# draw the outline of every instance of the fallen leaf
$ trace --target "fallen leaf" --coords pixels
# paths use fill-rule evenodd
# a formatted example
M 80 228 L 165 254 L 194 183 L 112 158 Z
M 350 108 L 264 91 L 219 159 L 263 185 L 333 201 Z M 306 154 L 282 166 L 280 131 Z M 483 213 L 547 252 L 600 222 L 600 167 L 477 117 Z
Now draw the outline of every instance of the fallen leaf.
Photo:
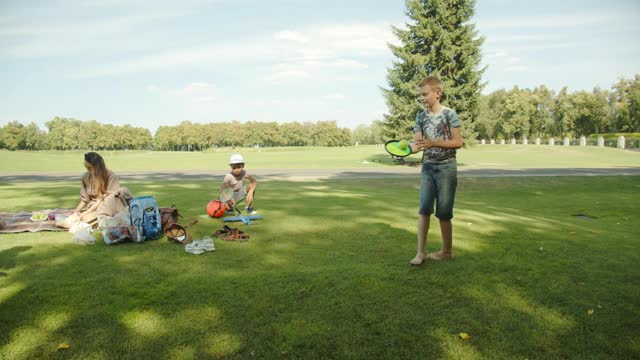
M 587 312 L 587 313 L 589 316 L 593 315 L 594 311 L 594 309 L 589 309 Z
M 467 340 L 471 337 L 466 333 L 460 333 L 458 334 L 460 338 L 464 340 Z
M 69 344 L 65 342 L 66 343 L 60 343 L 57 348 L 57 350 L 65 350 L 70 348 L 70 345 Z

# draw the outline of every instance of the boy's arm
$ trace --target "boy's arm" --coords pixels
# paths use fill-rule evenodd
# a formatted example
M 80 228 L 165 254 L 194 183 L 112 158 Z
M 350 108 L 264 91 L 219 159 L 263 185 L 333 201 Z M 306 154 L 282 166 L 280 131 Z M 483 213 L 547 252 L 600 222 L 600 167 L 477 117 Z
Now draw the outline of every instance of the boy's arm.
M 222 195 L 225 189 L 229 188 L 231 186 L 227 183 L 227 179 L 226 174 L 220 186 L 219 193 L 220 193 L 222 197 Z
M 253 191 L 255 188 L 257 183 L 256 179 L 252 176 L 250 175 L 246 175 L 245 178 L 249 180 L 250 184 L 250 191 Z
M 416 133 L 415 131 L 414 139 L 412 144 L 410 144 L 411 153 L 414 154 L 424 149 L 421 149 L 422 145 L 423 136 L 421 131 L 417 131 Z
M 418 144 L 425 149 L 432 147 L 436 147 L 448 149 L 457 149 L 462 148 L 463 142 L 461 134 L 461 130 L 460 126 L 455 128 L 451 128 L 451 139 L 446 140 L 442 139 L 433 139 L 435 140 L 425 139 Z

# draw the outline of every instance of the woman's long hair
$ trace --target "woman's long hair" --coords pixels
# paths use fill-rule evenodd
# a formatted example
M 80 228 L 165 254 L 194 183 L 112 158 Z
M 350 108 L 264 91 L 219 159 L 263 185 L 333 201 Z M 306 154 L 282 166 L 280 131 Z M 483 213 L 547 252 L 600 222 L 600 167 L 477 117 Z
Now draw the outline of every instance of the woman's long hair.
M 89 184 L 89 181 L 92 181 L 93 189 L 100 194 L 105 194 L 108 181 L 108 171 L 105 165 L 104 159 L 96 152 L 89 152 L 84 155 L 84 160 L 90 164 L 91 164 L 94 170 L 92 175 L 90 171 L 88 176 L 83 178 L 83 182 L 86 188 Z

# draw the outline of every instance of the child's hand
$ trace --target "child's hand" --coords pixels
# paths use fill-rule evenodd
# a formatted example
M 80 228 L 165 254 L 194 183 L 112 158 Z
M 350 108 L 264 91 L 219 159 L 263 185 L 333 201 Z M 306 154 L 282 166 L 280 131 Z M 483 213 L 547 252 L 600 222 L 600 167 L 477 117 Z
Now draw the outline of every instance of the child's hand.
M 413 143 L 412 148 L 415 152 L 422 151 L 426 149 L 426 142 L 429 140 L 423 139 L 418 139 Z
M 439 140 L 427 139 L 420 139 L 414 143 L 417 151 L 422 151 L 428 149 L 432 147 L 437 147 L 438 141 Z

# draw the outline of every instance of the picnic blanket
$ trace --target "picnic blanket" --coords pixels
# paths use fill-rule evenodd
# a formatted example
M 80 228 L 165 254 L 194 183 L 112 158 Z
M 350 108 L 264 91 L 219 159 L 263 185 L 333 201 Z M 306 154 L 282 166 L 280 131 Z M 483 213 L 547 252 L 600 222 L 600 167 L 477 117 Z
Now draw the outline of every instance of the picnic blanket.
M 47 209 L 43 210 L 39 210 L 31 212 L 23 211 L 24 212 L 12 213 L 0 212 L 0 233 L 36 232 L 41 231 L 68 231 L 68 229 L 57 227 L 54 220 L 36 221 L 31 220 L 32 214 L 37 213 L 48 214 L 52 212 L 62 215 L 67 215 L 74 210 L 72 209 Z

